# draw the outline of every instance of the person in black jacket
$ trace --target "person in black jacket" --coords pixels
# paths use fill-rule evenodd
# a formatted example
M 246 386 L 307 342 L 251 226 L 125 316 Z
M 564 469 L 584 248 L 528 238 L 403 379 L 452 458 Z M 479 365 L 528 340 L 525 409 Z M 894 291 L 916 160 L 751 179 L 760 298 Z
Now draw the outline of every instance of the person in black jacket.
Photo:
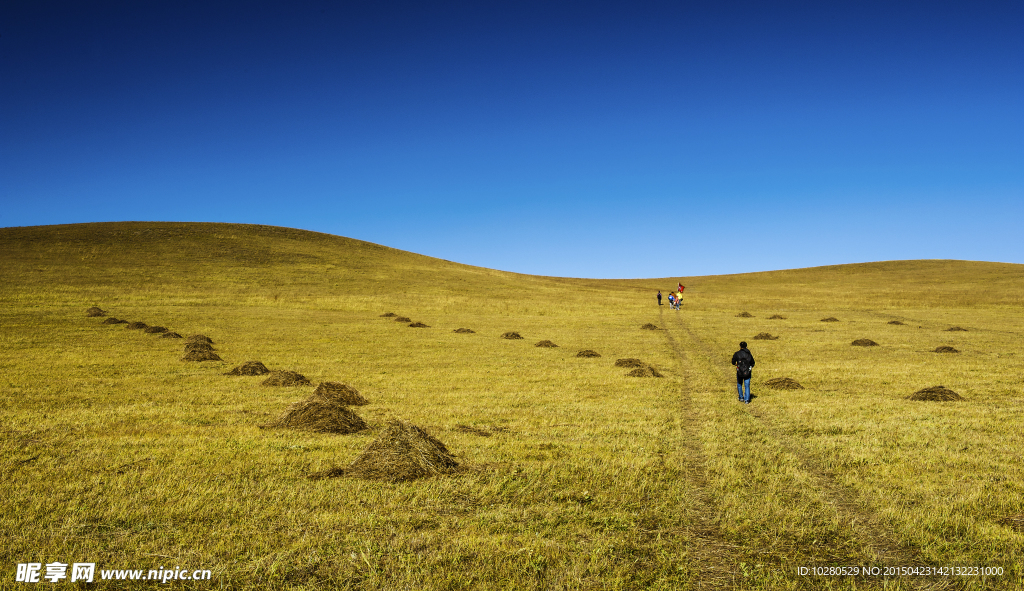
M 747 342 L 740 342 L 740 350 L 735 353 L 732 358 L 732 365 L 736 366 L 737 370 L 737 388 L 740 401 L 749 404 L 751 400 L 750 386 L 750 382 L 752 374 L 752 369 L 755 363 L 753 356 L 747 348 Z
M 660 306 L 662 305 L 662 295 L 660 291 L 660 289 L 657 294 L 657 299 L 659 307 Z

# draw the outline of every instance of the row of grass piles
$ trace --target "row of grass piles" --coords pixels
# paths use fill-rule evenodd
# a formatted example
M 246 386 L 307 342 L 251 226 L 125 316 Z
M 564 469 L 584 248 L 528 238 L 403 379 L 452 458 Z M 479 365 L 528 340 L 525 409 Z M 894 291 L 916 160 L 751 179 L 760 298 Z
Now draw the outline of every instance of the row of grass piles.
M 959 394 L 940 385 L 922 389 L 909 396 L 907 400 L 922 401 L 958 401 L 963 399 Z M 800 383 L 789 377 L 768 379 L 764 384 L 770 388 L 780 390 L 795 390 L 804 388 Z M 850 345 L 865 347 L 880 346 L 877 342 L 865 338 L 854 340 Z M 779 336 L 774 336 L 769 333 L 762 332 L 754 336 L 753 340 L 777 340 Z M 961 351 L 949 346 L 940 346 L 933 351 L 937 353 L 958 353 Z M 898 320 L 889 320 L 887 324 L 897 326 L 905 326 L 905 323 Z M 742 318 L 754 318 L 749 312 L 744 311 L 735 316 Z M 825 317 L 820 322 L 841 322 L 836 317 Z M 957 326 L 946 329 L 946 331 L 965 331 L 967 330 Z M 776 314 L 769 317 L 769 319 L 787 319 L 780 315 Z M 617 362 L 638 362 L 639 360 L 622 359 Z
M 943 330 L 950 332 L 968 331 L 966 329 L 958 326 L 954 326 Z M 906 323 L 895 319 L 887 322 L 888 325 L 901 326 L 906 326 Z M 753 318 L 757 317 L 745 311 L 736 315 L 736 317 L 743 318 Z M 787 317 L 777 314 L 768 317 L 769 320 L 785 320 Z M 820 320 L 822 322 L 841 322 L 840 320 L 834 317 L 827 317 Z
M 183 338 L 181 334 L 170 330 L 164 326 L 150 325 L 140 321 L 129 321 L 110 316 L 108 316 L 108 312 L 94 305 L 86 310 L 86 317 L 105 317 L 103 325 L 115 325 L 124 324 L 128 330 L 139 330 L 146 334 L 160 335 L 162 338 L 177 339 Z M 223 361 L 212 349 L 212 340 L 204 335 L 192 335 L 186 342 L 183 361 Z
M 348 467 L 329 470 L 313 477 L 346 476 L 399 482 L 456 471 L 461 468 L 444 444 L 419 427 L 392 419 L 381 433 Z M 317 433 L 350 434 L 368 429 L 367 423 L 348 407 L 369 404 L 355 387 L 339 382 L 320 382 L 309 398 L 291 404 L 277 420 L 263 427 L 295 429 Z M 300 373 L 286 370 L 272 371 L 260 361 L 250 360 L 224 374 L 228 376 L 267 376 L 260 385 L 271 387 L 312 385 L 310 380 Z M 185 339 L 183 361 L 223 361 L 215 352 L 213 339 L 205 335 L 195 334 Z M 105 317 L 104 325 L 126 324 L 128 329 L 139 330 L 149 334 L 159 334 L 164 338 L 183 338 L 180 334 L 160 326 L 151 326 L 139 321 L 130 322 L 112 317 L 98 306 L 86 310 L 86 317 Z M 391 313 L 385 315 L 410 324 L 413 328 L 429 328 L 426 324 L 409 320 Z M 455 332 L 473 333 L 471 329 L 459 329 Z

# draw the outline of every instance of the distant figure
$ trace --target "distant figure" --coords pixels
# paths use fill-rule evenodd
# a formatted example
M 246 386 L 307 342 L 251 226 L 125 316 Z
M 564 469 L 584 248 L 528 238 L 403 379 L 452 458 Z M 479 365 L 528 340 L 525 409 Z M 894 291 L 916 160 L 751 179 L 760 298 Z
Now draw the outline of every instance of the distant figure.
M 668 296 L 668 301 L 670 305 L 671 308 L 674 308 L 674 296 L 671 292 Z
M 658 304 L 660 307 L 662 304 L 662 294 L 659 289 L 657 294 L 657 298 Z
M 755 364 L 754 358 L 748 349 L 746 342 L 740 342 L 740 350 L 735 353 L 732 358 L 732 365 L 736 366 L 737 370 L 737 387 L 739 400 L 747 404 L 751 402 L 750 382 L 752 374 L 752 368 Z
M 685 288 L 681 283 L 678 284 L 678 288 L 677 290 L 680 294 L 680 296 Z

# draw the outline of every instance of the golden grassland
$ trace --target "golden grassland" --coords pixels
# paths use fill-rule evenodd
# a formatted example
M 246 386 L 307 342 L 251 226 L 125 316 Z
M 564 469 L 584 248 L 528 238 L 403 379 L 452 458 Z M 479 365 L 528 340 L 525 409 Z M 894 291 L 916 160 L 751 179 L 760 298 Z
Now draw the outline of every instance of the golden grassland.
M 0 229 L 0 369 L 0 482 L 1 588 L 16 588 L 13 565 L 24 562 L 98 562 L 98 568 L 210 568 L 213 582 L 176 584 L 185 588 L 380 589 L 899 589 L 922 588 L 1017 589 L 1024 586 L 1024 534 L 1000 520 L 1024 513 L 1022 358 L 1017 341 L 1024 332 L 1024 266 L 950 261 L 905 261 L 687 279 L 683 311 L 657 307 L 653 295 L 680 279 L 603 281 L 526 276 L 460 265 L 345 238 L 274 227 L 219 224 L 112 223 Z M 310 479 L 308 475 L 351 462 L 390 417 L 420 425 L 446 444 L 466 469 L 456 474 L 397 484 L 345 478 Z M 356 387 L 371 403 L 354 409 L 372 428 L 350 436 L 259 428 L 311 393 L 318 381 L 341 381 Z M 798 566 L 1002 566 L 997 577 L 807 577 Z M 121 318 L 211 336 L 223 362 L 182 363 L 182 342 L 106 324 L 83 313 L 94 304 Z M 248 359 L 305 374 L 314 386 L 261 388 L 261 378 L 222 375 Z M 756 356 L 752 405 L 739 405 L 728 359 L 743 339 Z M 915 390 L 940 384 L 959 392 L 965 401 L 942 403 L 906 401 Z M 666 378 L 630 378 L 613 361 L 632 356 L 653 364 Z M 774 377 L 793 377 L 805 390 L 769 390 L 763 384 Z M 389 310 L 431 326 L 420 330 L 378 316 Z M 851 347 L 859 337 L 875 340 L 879 347 Z M 601 358 L 575 358 L 580 349 L 595 349 Z M 751 340 L 760 331 L 780 336 L 776 341 Z M 499 339 L 506 330 L 520 332 L 524 340 Z M 954 346 L 960 354 L 933 353 L 941 345 Z M 546 338 L 559 348 L 533 347 Z M 648 321 L 663 329 L 639 330 Z

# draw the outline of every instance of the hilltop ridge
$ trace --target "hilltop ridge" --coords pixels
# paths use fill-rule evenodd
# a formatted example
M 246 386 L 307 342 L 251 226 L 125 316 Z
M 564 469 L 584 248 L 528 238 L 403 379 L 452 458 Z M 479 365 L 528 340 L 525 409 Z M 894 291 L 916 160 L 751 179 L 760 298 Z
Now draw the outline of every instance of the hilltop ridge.
M 595 290 L 646 292 L 670 288 L 679 280 L 687 285 L 687 298 L 705 297 L 704 303 L 717 306 L 748 305 L 770 301 L 793 306 L 810 291 L 830 294 L 840 306 L 908 306 L 919 300 L 955 306 L 1024 306 L 1024 264 L 945 260 L 887 261 L 726 275 L 633 279 L 588 279 L 529 275 L 462 264 L 342 236 L 276 226 L 198 222 L 100 222 L 96 223 L 0 228 L 0 240 L 7 290 L 50 284 L 91 292 L 119 284 L 132 289 L 200 292 L 213 281 L 218 291 L 249 292 L 253 286 L 272 292 L 323 291 L 338 293 L 433 295 L 440 293 L 476 293 L 497 301 L 528 297 L 531 292 L 570 289 L 581 294 Z

